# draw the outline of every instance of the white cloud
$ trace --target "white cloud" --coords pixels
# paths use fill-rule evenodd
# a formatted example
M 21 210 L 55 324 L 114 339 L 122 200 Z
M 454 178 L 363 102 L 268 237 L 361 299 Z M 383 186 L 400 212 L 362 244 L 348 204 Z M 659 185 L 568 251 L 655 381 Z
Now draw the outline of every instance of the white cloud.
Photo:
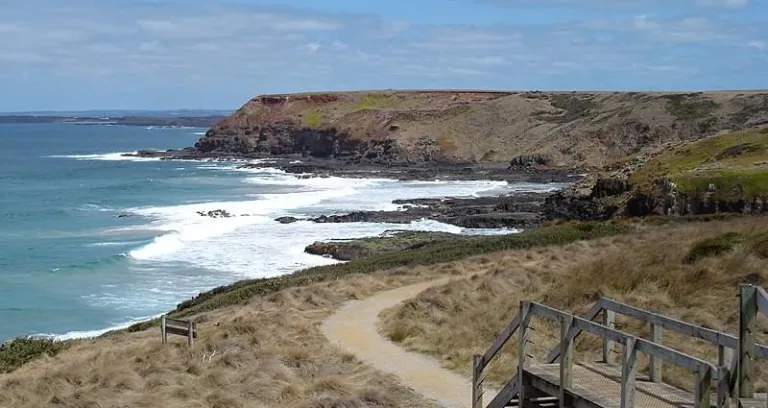
M 175 95 L 180 102 L 200 106 L 212 102 L 234 106 L 256 93 L 345 88 L 469 87 L 480 88 L 580 87 L 597 89 L 605 87 L 705 87 L 709 85 L 739 87 L 722 79 L 748 84 L 760 79 L 750 75 L 766 66 L 765 53 L 753 49 L 767 50 L 768 26 L 692 13 L 680 18 L 665 18 L 664 8 L 635 10 L 626 13 L 584 12 L 589 18 L 558 24 L 434 25 L 388 21 L 372 15 L 338 14 L 249 4 L 244 2 L 156 0 L 152 2 L 69 0 L 1 0 L 0 11 L 0 89 L 24 86 L 25 94 L 34 95 L 30 87 L 39 86 L 42 100 L 50 100 L 50 90 L 61 84 L 76 86 L 76 92 L 57 94 L 58 100 L 78 103 L 88 97 L 155 102 L 159 95 Z M 7 98 L 0 91 L 0 107 L 18 103 L 19 98 Z M 689 6 L 704 6 L 692 0 L 685 0 Z M 725 7 L 725 3 L 712 3 L 707 7 Z M 697 67 L 693 76 L 684 67 Z M 626 0 L 635 5 L 642 0 Z

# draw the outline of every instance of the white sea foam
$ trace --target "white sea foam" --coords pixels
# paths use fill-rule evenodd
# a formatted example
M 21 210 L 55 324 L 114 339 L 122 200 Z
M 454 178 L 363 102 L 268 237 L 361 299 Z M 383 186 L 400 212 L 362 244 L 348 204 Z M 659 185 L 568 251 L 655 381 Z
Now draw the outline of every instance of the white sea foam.
M 510 184 L 498 181 L 398 181 L 390 179 L 349 179 L 334 177 L 299 177 L 271 168 L 236 169 L 249 174 L 244 181 L 260 191 L 271 186 L 297 187 L 292 192 L 280 194 L 246 194 L 254 200 L 190 204 L 165 207 L 137 208 L 128 211 L 150 218 L 151 224 L 131 228 L 152 229 L 163 232 L 150 243 L 128 253 L 133 260 L 160 262 L 184 262 L 204 269 L 221 271 L 237 277 L 265 277 L 285 274 L 301 268 L 338 262 L 334 260 L 304 253 L 304 247 L 314 241 L 375 236 L 394 229 L 403 230 L 442 231 L 458 234 L 500 234 L 520 232 L 513 229 L 470 230 L 430 220 L 417 221 L 407 224 L 348 223 L 340 224 L 315 224 L 308 221 L 282 225 L 273 220 L 281 215 L 306 216 L 364 210 L 399 210 L 401 206 L 392 204 L 392 200 L 414 198 L 432 198 L 487 195 L 515 191 L 545 191 L 560 187 L 559 185 L 525 184 Z M 201 217 L 197 211 L 224 210 L 236 216 L 231 218 Z
M 134 161 L 138 162 L 155 161 L 159 161 L 159 158 L 154 158 L 130 156 L 124 156 L 127 154 L 138 154 L 137 150 L 132 152 L 120 152 L 96 154 L 68 155 L 58 155 L 46 156 L 50 158 L 60 158 L 73 159 L 83 161 Z
M 163 314 L 157 314 L 159 315 L 143 317 L 131 320 L 108 328 L 95 330 L 83 331 L 71 331 L 64 334 L 37 334 L 30 337 L 52 339 L 58 341 L 63 341 L 79 339 L 86 339 L 98 337 L 111 331 L 124 329 L 134 324 L 160 317 Z
M 133 246 L 142 244 L 147 241 L 118 241 L 114 242 L 104 242 L 92 243 L 85 246 L 92 247 L 110 247 L 129 246 Z
M 166 207 L 155 207 L 130 210 L 131 212 L 155 219 L 151 226 L 166 233 L 155 238 L 153 242 L 128 253 L 132 258 L 142 260 L 167 260 L 165 256 L 177 252 L 189 243 L 208 240 L 215 237 L 231 233 L 240 228 L 254 224 L 264 224 L 272 221 L 273 216 L 287 209 L 309 206 L 331 198 L 336 198 L 355 194 L 356 190 L 349 188 L 340 188 L 336 189 L 312 192 L 280 194 L 263 194 L 256 196 L 257 200 L 192 204 Z M 213 218 L 199 215 L 198 211 L 206 212 L 212 210 L 224 210 L 235 216 L 231 218 Z

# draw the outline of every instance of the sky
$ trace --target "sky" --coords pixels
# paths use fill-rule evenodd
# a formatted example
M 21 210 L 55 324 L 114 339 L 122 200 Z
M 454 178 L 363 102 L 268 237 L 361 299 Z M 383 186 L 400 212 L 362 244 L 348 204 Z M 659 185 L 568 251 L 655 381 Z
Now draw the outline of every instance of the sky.
M 116 109 L 235 109 L 257 94 L 332 90 L 429 88 L 531 90 L 699 90 L 768 88 L 768 0 L 221 0 L 0 0 L 0 111 Z

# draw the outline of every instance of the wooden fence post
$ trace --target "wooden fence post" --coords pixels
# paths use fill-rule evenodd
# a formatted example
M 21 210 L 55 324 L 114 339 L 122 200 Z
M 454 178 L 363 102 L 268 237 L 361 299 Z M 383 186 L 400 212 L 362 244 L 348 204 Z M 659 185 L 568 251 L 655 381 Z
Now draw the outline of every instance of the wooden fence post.
M 527 362 L 529 338 L 529 330 L 528 326 L 529 322 L 529 318 L 530 302 L 525 301 L 521 301 L 519 314 L 520 316 L 520 328 L 518 366 L 518 383 L 519 387 L 518 402 L 518 407 L 524 407 L 527 403 L 525 375 L 525 369 L 527 366 Z
M 191 347 L 193 345 L 194 339 L 194 334 L 195 324 L 192 320 L 188 321 L 188 328 L 187 326 L 188 332 L 187 334 L 188 338 L 188 345 Z
M 635 404 L 635 390 L 636 368 L 636 358 L 637 354 L 636 345 L 636 341 L 634 338 L 628 337 L 625 342 L 622 353 L 621 384 L 621 397 L 620 408 L 634 408 Z
M 728 408 L 730 399 L 730 383 L 729 368 L 722 365 L 718 367 L 717 399 L 717 408 Z
M 614 342 L 604 337 L 603 342 L 603 362 L 607 364 L 611 364 L 614 358 L 613 354 L 614 350 Z M 613 310 L 603 309 L 603 320 L 602 324 L 607 327 L 611 329 L 615 329 L 615 319 Z
M 482 363 L 482 355 L 473 355 L 472 364 L 472 371 L 473 375 L 472 384 L 472 408 L 482 408 L 483 402 L 482 394 L 483 394 L 481 375 L 482 373 L 480 367 Z
M 695 395 L 694 408 L 710 408 L 711 404 L 711 395 L 710 386 L 712 379 L 712 371 L 710 367 L 701 366 L 696 372 Z
M 573 379 L 572 367 L 573 359 L 573 339 L 569 337 L 569 332 L 573 324 L 573 316 L 564 316 L 561 321 L 560 348 L 560 381 L 559 400 L 560 408 L 566 408 L 566 391 L 572 387 Z
M 657 383 L 662 383 L 662 360 L 657 356 L 651 354 L 649 362 L 649 376 L 651 381 Z M 653 323 L 651 326 L 651 341 L 657 344 L 661 345 L 662 335 L 662 327 Z
M 164 314 L 162 317 L 161 315 L 161 332 L 162 342 L 163 344 L 167 343 L 166 318 Z
M 751 285 L 741 285 L 739 294 L 740 300 L 739 348 L 738 351 L 739 356 L 737 385 L 738 389 L 738 396 L 742 398 L 754 398 L 754 389 L 755 369 L 753 362 L 755 351 L 754 343 L 755 339 L 754 335 L 757 315 L 757 288 Z

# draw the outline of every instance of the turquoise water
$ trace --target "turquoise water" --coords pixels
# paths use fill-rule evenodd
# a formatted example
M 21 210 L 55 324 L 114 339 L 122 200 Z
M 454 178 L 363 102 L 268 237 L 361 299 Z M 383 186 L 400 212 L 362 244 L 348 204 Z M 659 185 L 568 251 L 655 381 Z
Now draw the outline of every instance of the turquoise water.
M 510 191 L 548 191 L 560 185 L 510 184 L 495 182 L 401 182 L 390 180 L 300 179 L 272 169 L 239 170 L 233 163 L 217 163 L 126 159 L 117 153 L 151 148 L 162 149 L 192 146 L 204 129 L 147 129 L 138 127 L 53 125 L 0 125 L 0 340 L 23 335 L 45 334 L 65 338 L 90 336 L 162 313 L 193 294 L 239 279 L 280 275 L 308 266 L 334 263 L 328 259 L 303 253 L 303 247 L 315 240 L 372 236 L 394 228 L 449 231 L 459 233 L 507 233 L 511 231 L 471 231 L 431 221 L 419 221 L 406 226 L 379 224 L 314 224 L 305 222 L 283 225 L 273 219 L 285 215 L 304 216 L 356 210 L 394 209 L 392 199 L 403 198 L 482 195 Z M 196 212 L 224 208 L 238 217 L 218 220 L 199 216 Z

